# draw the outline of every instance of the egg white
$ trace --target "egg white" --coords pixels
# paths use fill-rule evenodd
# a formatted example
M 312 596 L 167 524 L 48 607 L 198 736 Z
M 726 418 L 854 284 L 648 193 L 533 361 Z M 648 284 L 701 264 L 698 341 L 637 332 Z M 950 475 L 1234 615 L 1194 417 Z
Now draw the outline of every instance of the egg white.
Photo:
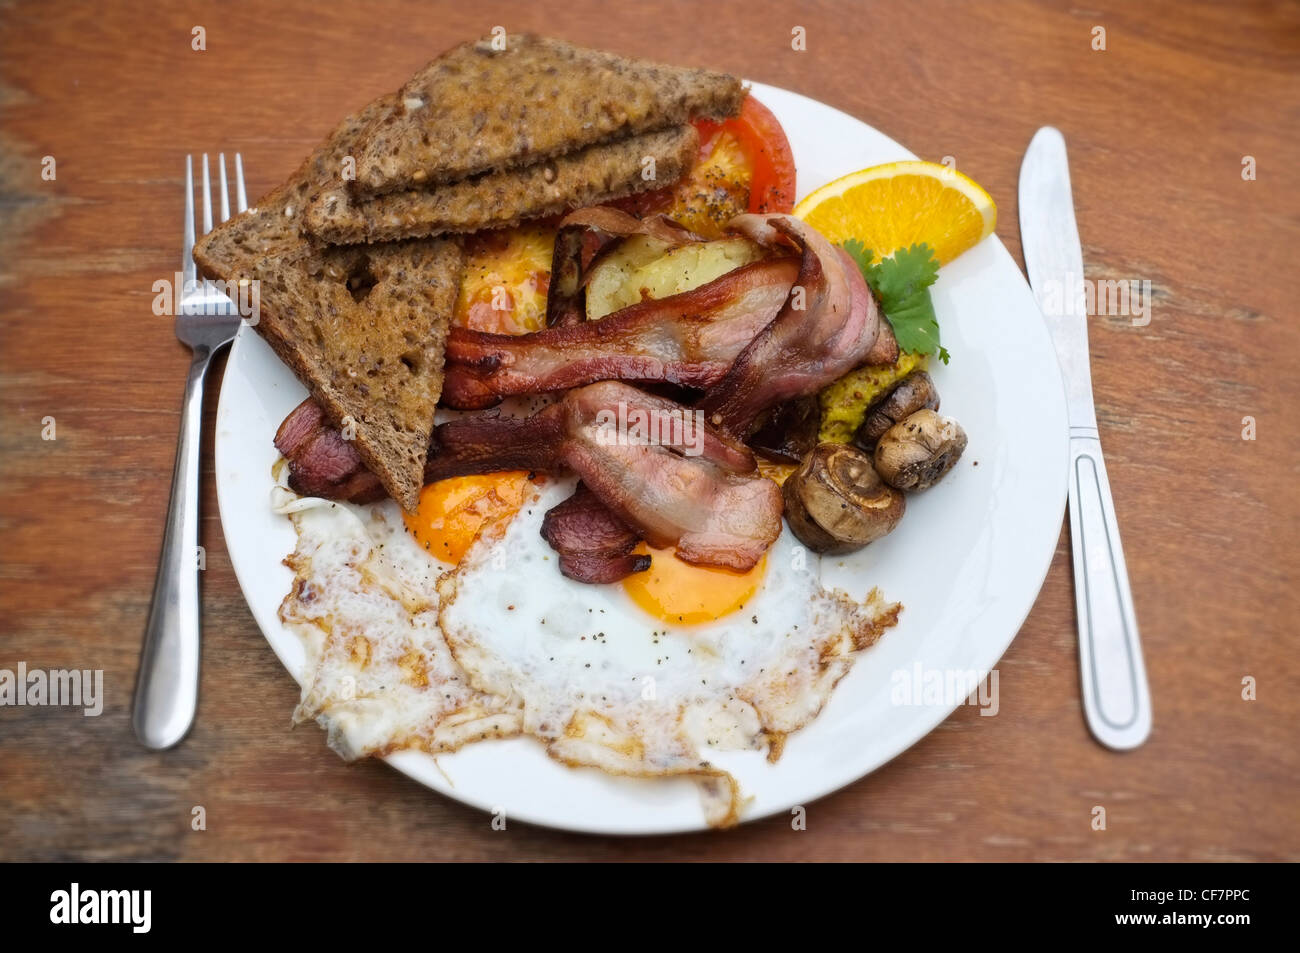
M 304 639 L 308 662 L 300 703 L 294 713 L 295 723 L 315 719 L 327 732 L 328 744 L 347 760 L 413 747 L 433 753 L 454 750 L 471 741 L 518 734 L 521 724 L 519 705 L 476 691 L 450 653 L 438 627 L 436 579 L 448 568 L 430 558 L 405 530 L 398 506 L 390 501 L 364 508 L 312 498 L 300 499 L 281 489 L 276 493 L 276 507 L 294 522 L 299 542 L 286 562 L 295 572 L 295 580 L 279 611 L 282 621 Z
M 743 802 L 735 779 L 703 758 L 702 749 L 766 749 L 775 761 L 787 735 L 813 720 L 852 663 L 853 653 L 868 646 L 895 621 L 898 610 L 873 591 L 861 602 L 820 585 L 820 561 L 785 530 L 770 550 L 761 586 L 740 611 L 710 623 L 675 626 L 647 614 L 617 585 L 583 585 L 560 575 L 556 556 L 539 534 L 543 514 L 570 494 L 574 480 L 553 480 L 529 495 L 515 518 L 486 528 L 455 570 L 439 579 L 441 628 L 455 658 L 478 690 L 522 705 L 522 730 L 544 742 L 550 755 L 569 765 L 591 765 L 612 773 L 642 776 L 691 775 L 701 781 L 709 823 L 724 825 L 737 822 Z

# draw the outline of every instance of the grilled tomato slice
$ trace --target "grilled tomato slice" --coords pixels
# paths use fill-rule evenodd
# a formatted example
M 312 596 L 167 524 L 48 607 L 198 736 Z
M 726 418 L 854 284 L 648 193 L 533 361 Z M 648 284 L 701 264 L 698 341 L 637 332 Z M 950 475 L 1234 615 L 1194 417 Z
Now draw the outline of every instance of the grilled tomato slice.
M 777 118 L 752 95 L 746 97 L 739 116 L 725 121 L 699 120 L 695 122 L 700 138 L 700 153 L 690 173 L 674 186 L 609 203 L 639 217 L 654 213 L 662 213 L 708 239 L 721 237 L 725 225 L 734 215 L 746 212 L 788 213 L 792 210 L 796 191 L 795 167 L 789 142 Z

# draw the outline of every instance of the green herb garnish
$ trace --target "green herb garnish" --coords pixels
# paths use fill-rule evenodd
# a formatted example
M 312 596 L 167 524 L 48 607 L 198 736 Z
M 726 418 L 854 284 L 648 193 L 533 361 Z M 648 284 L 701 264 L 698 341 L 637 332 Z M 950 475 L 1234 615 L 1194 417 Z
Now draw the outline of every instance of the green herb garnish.
M 842 246 L 858 265 L 868 285 L 876 296 L 902 350 L 923 355 L 936 354 L 945 365 L 951 356 L 940 343 L 939 328 L 928 287 L 937 279 L 939 266 L 932 249 L 924 243 L 896 250 L 893 255 L 873 262 L 875 254 L 856 239 L 848 239 Z

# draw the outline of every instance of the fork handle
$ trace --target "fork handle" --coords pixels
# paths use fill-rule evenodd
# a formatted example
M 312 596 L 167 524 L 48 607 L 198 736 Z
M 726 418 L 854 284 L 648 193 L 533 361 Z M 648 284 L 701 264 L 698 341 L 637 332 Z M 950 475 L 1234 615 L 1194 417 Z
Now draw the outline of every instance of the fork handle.
M 200 648 L 198 519 L 200 444 L 204 382 L 212 351 L 196 349 L 186 383 L 166 528 L 147 624 L 134 701 L 133 724 L 137 737 L 147 747 L 159 750 L 174 746 L 186 735 L 193 721 L 197 704 Z
M 1134 749 L 1145 741 L 1151 729 L 1152 707 L 1128 576 L 1104 460 L 1099 439 L 1095 432 L 1074 434 L 1070 442 L 1071 470 L 1068 490 L 1083 703 L 1088 727 L 1099 743 L 1116 750 Z

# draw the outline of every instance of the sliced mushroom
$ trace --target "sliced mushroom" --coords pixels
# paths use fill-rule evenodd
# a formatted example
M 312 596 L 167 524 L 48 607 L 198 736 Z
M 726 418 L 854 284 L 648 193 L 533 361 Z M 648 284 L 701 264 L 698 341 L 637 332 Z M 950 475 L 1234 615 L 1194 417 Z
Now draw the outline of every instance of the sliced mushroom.
M 891 427 L 879 440 L 874 455 L 875 467 L 880 477 L 892 486 L 904 490 L 924 490 L 936 483 L 953 467 L 967 445 L 967 435 L 955 420 L 940 415 L 930 409 L 921 409 Z
M 844 444 L 824 443 L 817 446 L 783 485 L 786 518 L 796 537 L 815 552 L 833 554 L 852 552 L 890 533 L 902 517 L 905 507 L 904 495 L 884 483 L 876 472 L 869 456 L 855 448 Z
M 929 374 L 922 370 L 904 377 L 892 390 L 871 404 L 854 438 L 855 445 L 869 452 L 873 451 L 882 436 L 895 424 L 922 409 L 939 410 L 938 390 Z

